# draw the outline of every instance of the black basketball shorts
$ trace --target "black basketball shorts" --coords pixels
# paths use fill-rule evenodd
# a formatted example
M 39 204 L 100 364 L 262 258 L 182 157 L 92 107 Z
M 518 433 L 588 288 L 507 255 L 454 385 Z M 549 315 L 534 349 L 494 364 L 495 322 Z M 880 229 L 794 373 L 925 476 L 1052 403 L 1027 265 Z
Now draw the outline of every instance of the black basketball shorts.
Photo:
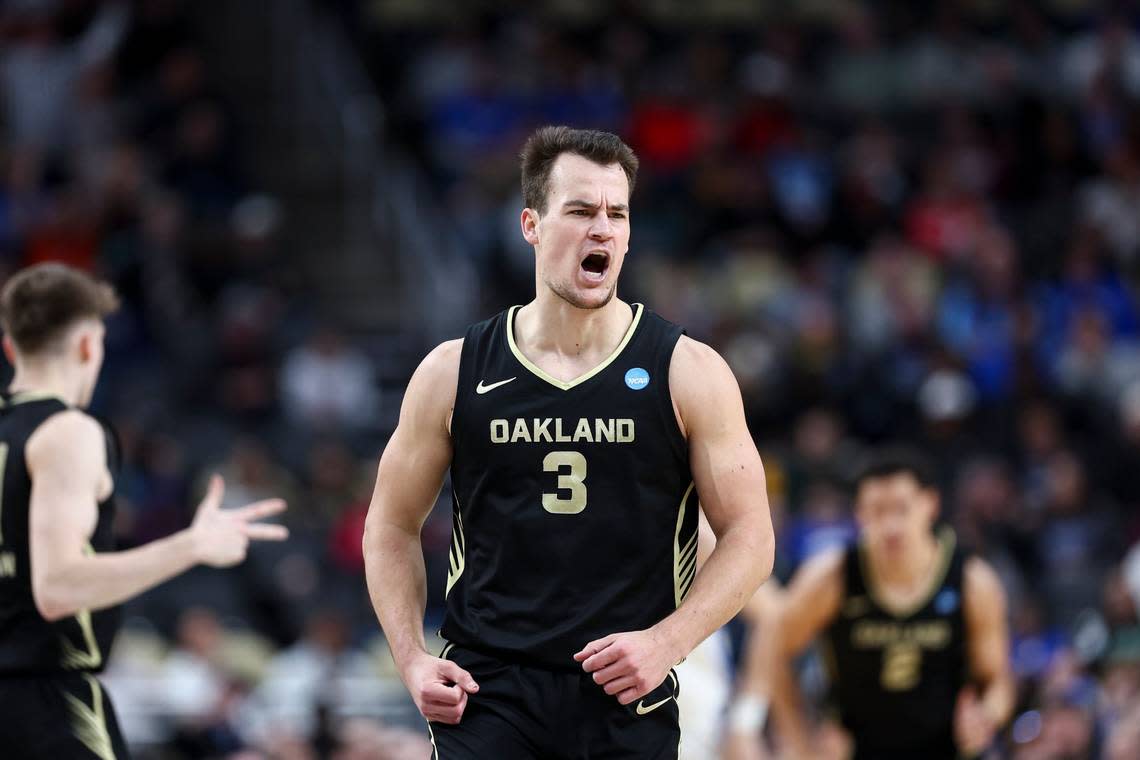
M 678 704 L 679 683 L 673 670 L 662 684 L 642 699 L 623 706 L 584 672 L 562 671 L 512 664 L 459 646 L 449 645 L 442 655 L 469 672 L 481 688 L 470 696 L 459 725 L 429 723 L 435 760 L 677 760 L 680 738 Z
M 109 697 L 95 677 L 85 673 L 31 676 L 0 676 L 0 756 L 14 760 L 127 760 L 129 756 Z

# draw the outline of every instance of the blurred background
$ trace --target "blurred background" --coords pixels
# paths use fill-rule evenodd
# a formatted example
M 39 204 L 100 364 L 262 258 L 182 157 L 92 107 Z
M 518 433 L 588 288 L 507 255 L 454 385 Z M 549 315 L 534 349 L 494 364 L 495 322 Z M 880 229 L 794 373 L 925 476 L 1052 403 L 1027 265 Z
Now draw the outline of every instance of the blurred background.
M 558 123 L 617 131 L 642 158 L 622 298 L 644 302 L 723 352 L 737 375 L 765 466 L 779 539 L 776 574 L 783 580 L 810 554 L 851 538 L 849 466 L 868 445 L 904 439 L 939 463 L 944 515 L 964 544 L 996 565 L 1010 595 L 1020 707 L 993 758 L 1140 758 L 1140 307 L 1140 3 L 1122 2 L 648 0 L 448 3 L 443 0 L 273 0 L 267 3 L 172 0 L 7 0 L 0 4 L 0 278 L 34 261 L 61 260 L 111 279 L 126 304 L 109 322 L 108 360 L 93 408 L 116 424 L 127 452 L 117 481 L 122 545 L 144 543 L 187 525 L 208 472 L 225 474 L 229 504 L 277 494 L 290 500 L 288 544 L 256 547 L 238 571 L 196 570 L 132 602 L 106 680 L 138 758 L 425 758 L 422 723 L 398 681 L 366 596 L 360 542 L 377 459 L 394 425 L 406 379 L 427 350 L 477 320 L 533 296 L 533 255 L 519 235 L 518 148 L 535 125 Z M 427 527 L 430 631 L 440 622 L 451 524 L 447 486 Z

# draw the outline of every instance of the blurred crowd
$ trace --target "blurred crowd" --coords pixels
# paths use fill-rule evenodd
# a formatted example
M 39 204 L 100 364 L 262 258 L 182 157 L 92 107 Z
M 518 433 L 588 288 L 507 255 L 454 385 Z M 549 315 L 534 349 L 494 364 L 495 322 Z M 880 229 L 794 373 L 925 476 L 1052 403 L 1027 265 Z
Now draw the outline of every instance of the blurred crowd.
M 1020 706 L 995 758 L 1140 757 L 1140 440 L 1140 13 L 1124 2 L 1105 12 L 1091 2 L 792 3 L 777 19 L 753 3 L 558 3 L 546 14 L 429 2 L 323 2 L 344 15 L 388 108 L 389 136 L 428 170 L 482 275 L 486 314 L 533 294 L 532 254 L 518 235 L 518 146 L 535 124 L 562 123 L 618 130 L 642 157 L 622 296 L 644 302 L 721 350 L 736 371 L 765 464 L 779 534 L 778 575 L 784 580 L 807 555 L 852 538 L 848 467 L 868 445 L 901 438 L 929 452 L 941 467 L 944 515 L 966 545 L 996 565 L 1010 594 Z M 127 461 L 118 479 L 120 535 L 126 547 L 186 526 L 207 472 L 226 476 L 228 503 L 284 495 L 293 540 L 257 550 L 239 571 L 195 571 L 135 601 L 107 680 L 131 741 L 158 757 L 238 756 L 269 748 L 281 757 L 402 757 L 424 752 L 423 739 L 387 726 L 418 726 L 393 674 L 365 595 L 360 539 L 375 466 L 399 398 L 379 377 L 407 377 L 323 318 L 280 243 L 283 209 L 248 170 L 250 136 L 238 128 L 241 105 L 226 100 L 185 0 L 11 0 L 0 7 L 0 277 L 33 261 L 62 260 L 103 274 L 121 290 L 125 308 L 110 321 L 107 367 L 93 407 L 117 425 Z M 429 623 L 439 621 L 451 528 L 447 493 L 423 533 L 429 572 Z

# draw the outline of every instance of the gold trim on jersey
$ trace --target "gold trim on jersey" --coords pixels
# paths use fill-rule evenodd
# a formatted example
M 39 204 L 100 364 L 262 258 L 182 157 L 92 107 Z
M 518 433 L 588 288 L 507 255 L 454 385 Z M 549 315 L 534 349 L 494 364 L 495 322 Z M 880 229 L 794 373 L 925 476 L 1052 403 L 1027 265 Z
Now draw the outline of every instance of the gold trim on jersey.
M 76 647 L 66 638 L 62 638 L 62 647 L 63 651 L 62 666 L 67 669 L 74 670 L 89 670 L 97 668 L 102 664 L 102 656 L 94 634 L 90 609 L 84 609 L 76 614 L 75 618 L 79 625 L 86 647 L 86 651 L 82 651 Z
M 12 394 L 8 401 L 12 405 L 16 405 L 35 401 L 54 400 L 58 401 L 66 406 L 70 406 L 66 401 L 56 394 L 44 391 L 21 391 Z
M 89 609 L 82 609 L 74 616 L 80 628 L 87 651 L 81 651 L 66 637 L 62 637 L 62 645 L 63 655 L 61 664 L 64 668 L 72 670 L 91 670 L 101 666 L 103 659 L 93 628 L 91 613 Z M 90 555 L 96 554 L 93 548 L 88 542 L 85 548 L 85 554 Z
M 111 739 L 106 723 L 102 690 L 97 680 L 88 674 L 84 674 L 84 678 L 90 685 L 92 697 L 92 706 L 88 707 L 82 700 L 69 693 L 64 692 L 72 717 L 72 729 L 74 736 L 97 757 L 101 760 L 116 760 Z
M 452 542 L 449 553 L 449 569 L 445 592 L 445 599 L 454 585 L 458 581 L 465 569 L 465 562 L 466 546 L 461 513 L 457 497 L 453 492 L 454 509 L 453 518 L 453 533 Z
M 9 447 L 7 443 L 0 443 L 0 546 L 4 544 L 2 519 L 3 509 L 3 485 L 6 472 L 6 465 Z
M 434 734 L 431 727 L 430 721 L 427 721 L 427 725 L 429 733 L 429 737 L 431 745 L 433 750 L 431 760 L 439 760 L 439 754 L 435 739 Z
M 682 546 L 681 535 L 687 505 L 691 496 L 695 493 L 695 482 L 691 482 L 684 494 L 680 502 L 674 541 L 674 558 L 673 569 L 675 605 L 679 607 L 687 594 L 696 574 L 696 561 L 698 544 L 699 526 Z
M 881 595 L 864 545 L 860 544 L 858 548 L 859 561 L 868 595 L 878 607 L 895 618 L 906 618 L 912 616 L 926 606 L 942 586 L 956 545 L 956 536 L 950 528 L 942 528 L 937 536 L 939 554 L 934 566 L 934 570 L 927 583 L 927 588 L 920 598 L 908 605 L 890 605 Z
M 559 380 L 550 375 L 528 359 L 517 346 L 514 336 L 514 316 L 520 306 L 512 306 L 508 311 L 506 322 L 507 339 L 510 350 L 523 367 L 541 379 L 562 390 L 568 390 L 590 379 L 605 369 L 616 360 L 632 338 L 638 326 L 644 310 L 643 304 L 634 304 L 634 315 L 631 323 L 621 341 L 611 354 L 601 363 L 586 373 L 568 382 Z

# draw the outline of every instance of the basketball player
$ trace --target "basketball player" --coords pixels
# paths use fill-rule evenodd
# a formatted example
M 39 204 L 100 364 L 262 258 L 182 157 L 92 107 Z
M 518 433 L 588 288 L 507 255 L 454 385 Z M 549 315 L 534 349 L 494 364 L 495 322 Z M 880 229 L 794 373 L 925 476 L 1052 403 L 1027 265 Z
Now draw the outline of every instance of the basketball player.
M 740 609 L 771 571 L 773 540 L 760 457 L 746 427 L 740 393 L 729 368 L 719 356 L 643 306 L 614 297 L 630 236 L 630 197 L 638 162 L 632 151 L 613 134 L 548 126 L 531 136 L 522 153 L 522 235 L 536 250 L 536 299 L 469 328 L 464 338 L 442 344 L 428 355 L 410 380 L 398 426 L 381 459 L 364 540 L 370 592 L 402 678 L 427 720 L 439 758 L 676 758 L 679 736 L 674 665 Z M 443 636 L 449 643 L 438 658 L 426 649 L 423 630 L 426 591 L 420 531 L 450 466 L 454 498 L 454 529 Z M 718 541 L 701 574 L 695 574 L 698 496 Z
M 773 714 L 785 748 L 796 758 L 820 757 L 822 752 L 810 739 L 790 662 L 814 638 L 820 636 L 840 719 L 854 742 L 855 758 L 947 760 L 978 755 L 987 748 L 1014 708 L 1015 688 L 1011 672 L 1005 596 L 994 570 L 981 559 L 965 556 L 956 547 L 952 531 L 933 532 L 940 500 L 924 463 L 906 451 L 882 451 L 865 469 L 857 482 L 855 514 L 862 535 L 859 544 L 849 549 L 820 555 L 801 567 L 786 591 L 772 639 Z
M 114 480 L 119 454 L 111 430 L 82 410 L 91 399 L 103 358 L 104 317 L 118 306 L 112 288 L 81 272 L 59 265 L 43 264 L 13 275 L 0 294 L 0 322 L 4 330 L 3 348 L 16 370 L 10 389 L 0 394 L 0 705 L 0 755 L 21 759 L 127 758 L 127 752 L 110 702 L 94 675 L 101 670 L 118 624 L 115 606 L 199 563 L 222 568 L 243 561 L 250 539 L 282 540 L 287 535 L 283 526 L 255 524 L 251 521 L 280 512 L 286 506 L 279 500 L 267 500 L 224 512 L 220 510 L 223 481 L 215 475 L 190 527 L 167 538 L 125 552 L 111 552 Z

